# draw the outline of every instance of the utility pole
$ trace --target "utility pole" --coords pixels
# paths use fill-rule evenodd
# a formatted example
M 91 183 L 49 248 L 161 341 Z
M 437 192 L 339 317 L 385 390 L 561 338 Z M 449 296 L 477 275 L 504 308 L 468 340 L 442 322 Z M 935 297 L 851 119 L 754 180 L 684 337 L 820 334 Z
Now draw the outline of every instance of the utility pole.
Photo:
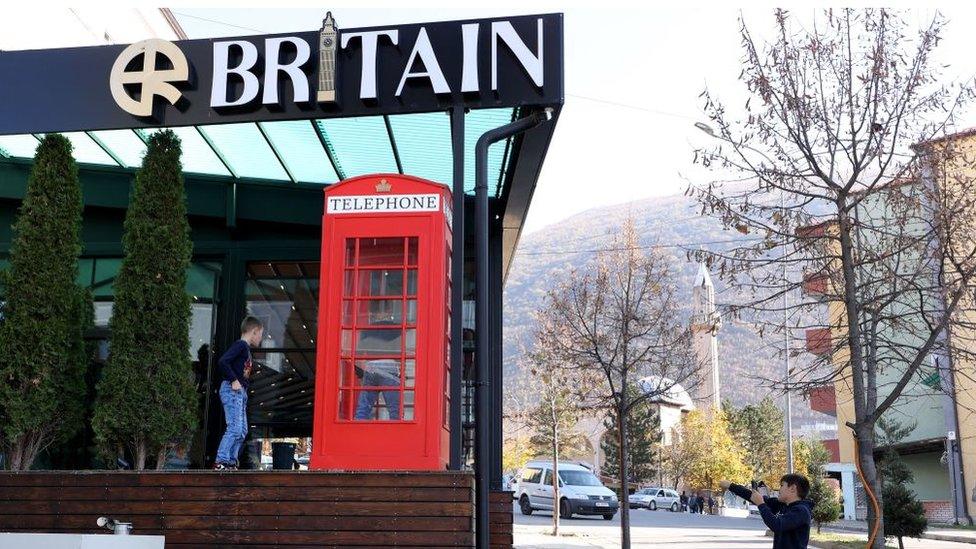
M 791 342 L 789 320 L 789 293 L 790 289 L 788 277 L 788 272 L 786 259 L 787 251 L 785 241 L 782 249 L 783 271 L 783 279 L 785 287 L 783 294 L 783 327 L 785 343 L 784 349 L 784 366 L 785 412 L 784 416 L 785 423 L 787 462 L 787 473 L 794 473 L 794 460 L 791 405 L 791 386 L 790 356 Z M 781 212 L 785 218 L 785 190 L 781 190 L 780 197 Z

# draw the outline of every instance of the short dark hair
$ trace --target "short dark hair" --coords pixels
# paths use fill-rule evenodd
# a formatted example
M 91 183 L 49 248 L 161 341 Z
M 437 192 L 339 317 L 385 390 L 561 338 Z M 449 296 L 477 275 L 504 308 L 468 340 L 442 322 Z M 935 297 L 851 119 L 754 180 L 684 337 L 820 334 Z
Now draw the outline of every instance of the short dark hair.
M 795 486 L 800 499 L 806 499 L 810 490 L 810 482 L 806 477 L 800 474 L 792 473 L 782 476 L 780 482 L 789 486 Z
M 257 318 L 253 316 L 246 316 L 242 321 L 240 329 L 242 335 L 256 328 L 263 328 L 263 323 Z

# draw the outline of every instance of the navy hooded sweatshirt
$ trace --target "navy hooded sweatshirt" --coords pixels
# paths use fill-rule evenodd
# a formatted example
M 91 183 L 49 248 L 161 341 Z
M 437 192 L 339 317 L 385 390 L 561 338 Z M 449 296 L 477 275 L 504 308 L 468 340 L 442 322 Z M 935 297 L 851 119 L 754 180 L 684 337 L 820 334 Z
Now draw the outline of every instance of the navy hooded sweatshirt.
M 763 496 L 764 502 L 758 509 L 765 524 L 774 533 L 773 549 L 807 549 L 809 538 L 813 503 L 808 500 L 801 500 L 788 504 L 780 502 L 777 498 Z M 739 497 L 749 501 L 752 494 L 751 490 L 740 485 L 731 484 L 729 490 Z
M 233 343 L 221 357 L 218 362 L 223 379 L 229 382 L 239 381 L 244 388 L 248 387 L 252 366 L 250 348 L 247 342 L 241 338 Z

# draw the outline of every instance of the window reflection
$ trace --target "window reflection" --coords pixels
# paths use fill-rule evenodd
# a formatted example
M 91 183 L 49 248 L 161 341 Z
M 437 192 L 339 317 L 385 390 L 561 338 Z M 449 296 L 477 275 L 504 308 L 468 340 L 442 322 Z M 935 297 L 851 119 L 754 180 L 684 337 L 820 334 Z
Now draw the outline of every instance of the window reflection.
M 266 436 L 309 436 L 312 428 L 312 405 L 314 400 L 315 346 L 318 312 L 319 264 L 298 262 L 256 262 L 247 265 L 247 278 L 245 286 L 247 313 L 261 319 L 265 326 L 265 336 L 260 349 L 252 354 L 255 365 L 249 388 L 249 422 L 256 432 Z

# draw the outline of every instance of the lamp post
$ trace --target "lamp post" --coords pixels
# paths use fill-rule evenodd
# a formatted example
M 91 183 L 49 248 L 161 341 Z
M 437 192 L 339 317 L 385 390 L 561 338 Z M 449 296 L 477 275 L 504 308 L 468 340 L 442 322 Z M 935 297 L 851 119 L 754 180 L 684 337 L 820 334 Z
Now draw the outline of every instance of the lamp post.
M 794 473 L 794 452 L 793 448 L 791 388 L 791 370 L 790 363 L 791 341 L 789 327 L 789 287 L 783 291 L 783 305 L 784 313 L 783 324 L 785 355 L 784 366 L 785 418 L 787 473 Z M 734 142 L 718 133 L 709 125 L 703 122 L 695 122 L 694 127 L 713 138 L 725 141 L 754 152 L 758 154 L 771 163 L 773 162 L 765 153 L 748 145 Z M 783 264 L 783 278 L 785 284 L 787 280 L 787 265 L 785 259 L 787 251 L 784 243 L 782 252 Z M 780 208 L 785 214 L 785 190 L 781 189 L 780 196 Z

